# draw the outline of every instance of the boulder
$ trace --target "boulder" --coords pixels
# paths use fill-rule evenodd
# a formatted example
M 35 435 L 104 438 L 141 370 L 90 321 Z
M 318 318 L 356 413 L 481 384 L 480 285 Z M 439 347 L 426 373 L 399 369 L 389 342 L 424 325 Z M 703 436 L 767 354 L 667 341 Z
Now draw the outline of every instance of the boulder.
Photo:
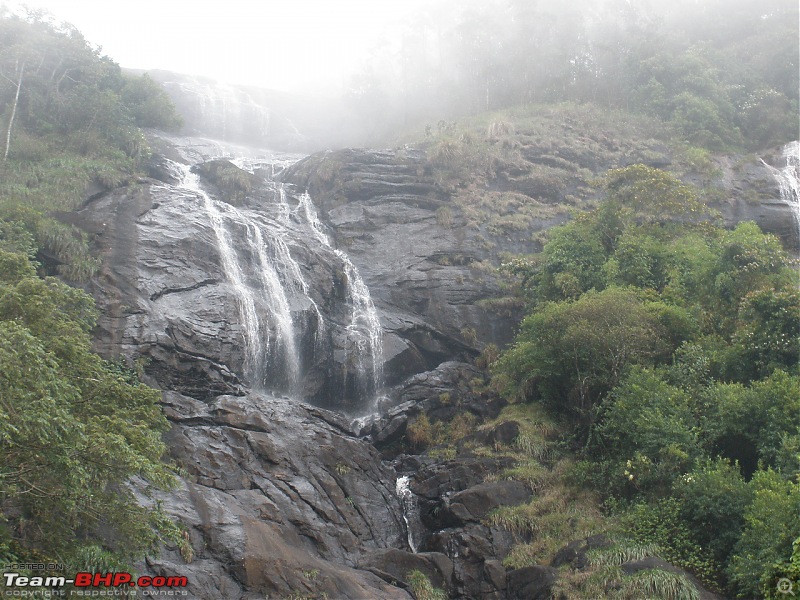
M 486 516 L 492 510 L 500 506 L 515 506 L 523 503 L 529 499 L 531 494 L 530 489 L 522 482 L 510 480 L 481 483 L 450 496 L 444 511 L 444 519 L 450 518 L 456 523 L 478 522 Z
M 396 549 L 380 550 L 366 556 L 359 562 L 359 567 L 363 569 L 377 569 L 400 581 L 407 582 L 409 572 L 416 570 L 426 575 L 433 585 L 440 588 L 448 589 L 452 586 L 453 568 L 453 563 L 445 554 L 434 552 L 421 552 L 416 554 Z
M 552 588 L 557 580 L 557 570 L 552 567 L 538 565 L 513 570 L 508 573 L 507 579 L 508 583 L 507 588 L 509 600 L 550 600 Z

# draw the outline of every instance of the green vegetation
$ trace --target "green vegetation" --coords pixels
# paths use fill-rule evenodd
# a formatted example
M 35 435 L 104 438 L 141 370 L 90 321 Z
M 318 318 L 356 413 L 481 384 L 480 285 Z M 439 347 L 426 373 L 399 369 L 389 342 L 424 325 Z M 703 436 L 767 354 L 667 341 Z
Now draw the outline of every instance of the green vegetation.
M 171 484 L 171 475 L 161 460 L 165 448 L 159 433 L 168 427 L 159 407 L 160 393 L 137 382 L 135 374 L 92 353 L 89 333 L 96 319 L 91 297 L 52 278 L 40 279 L 26 253 L 8 252 L 5 239 L 0 244 L 0 372 L 0 497 L 3 509 L 0 518 L 0 555 L 5 562 L 48 562 L 72 564 L 81 569 L 84 552 L 101 553 L 108 566 L 137 557 L 158 540 L 153 530 L 159 519 L 138 505 L 126 483 L 137 474 L 160 488 Z
M 418 570 L 412 570 L 407 575 L 408 583 L 415 600 L 445 600 L 448 596 L 443 590 L 434 587 L 426 575 Z
M 84 235 L 48 217 L 51 211 L 73 209 L 83 202 L 89 190 L 98 191 L 133 181 L 149 151 L 139 127 L 175 128 L 181 123 L 164 91 L 146 76 L 136 78 L 123 75 L 118 65 L 89 45 L 78 31 L 67 25 L 55 25 L 37 16 L 25 20 L 0 13 L 0 99 L 4 157 L 0 164 L 0 220 L 24 227 L 34 236 L 39 259 L 48 272 L 60 274 L 71 280 L 85 281 L 98 267 L 89 254 Z
M 778 578 L 796 576 L 800 527 L 800 302 L 796 271 L 777 240 L 747 222 L 728 232 L 718 226 L 697 201 L 695 191 L 664 172 L 641 165 L 610 171 L 604 182 L 606 199 L 601 206 L 554 230 L 542 253 L 533 259 L 512 261 L 504 269 L 516 278 L 529 310 L 514 344 L 493 365 L 494 383 L 518 408 L 539 414 L 542 405 L 566 432 L 576 463 L 561 459 L 562 475 L 529 505 L 497 511 L 493 520 L 513 530 L 533 532 L 546 526 L 551 512 L 536 510 L 550 493 L 562 503 L 551 511 L 559 514 L 583 507 L 571 520 L 579 523 L 591 504 L 566 502 L 581 488 L 608 500 L 605 528 L 618 531 L 625 547 L 658 546 L 658 555 L 741 598 L 774 597 Z M 620 598 L 659 593 L 658 597 L 689 597 L 683 583 L 643 574 L 614 586 Z M 615 574 L 599 566 L 562 584 L 587 593 L 601 579 L 606 587 Z M 508 559 L 517 567 L 543 558 L 552 548 L 535 547 L 535 542 L 517 547 Z M 530 465 L 518 468 L 516 475 L 537 472 Z M 556 528 L 548 535 L 565 539 Z
M 524 106 L 571 102 L 621 110 L 665 123 L 679 139 L 693 147 L 717 150 L 760 149 L 797 139 L 799 74 L 797 67 L 798 5 L 792 0 L 678 0 L 668 3 L 635 3 L 624 0 L 578 0 L 568 3 L 513 1 L 454 6 L 446 4 L 421 14 L 407 27 L 401 48 L 373 54 L 371 63 L 352 81 L 351 104 L 373 132 L 391 133 L 392 128 L 417 122 L 431 135 L 455 115 L 473 115 Z M 520 130 L 519 123 L 500 114 L 481 129 L 489 139 L 503 139 Z M 437 160 L 450 160 L 460 153 L 457 138 L 436 143 L 433 152 Z
M 3 563 L 64 563 L 75 569 L 111 570 L 130 566 L 161 539 L 177 545 L 187 562 L 194 556 L 187 534 L 157 509 L 147 510 L 137 502 L 129 485 L 131 477 L 141 478 L 140 489 L 170 487 L 174 478 L 162 459 L 165 449 L 160 434 L 168 427 L 159 405 L 160 393 L 138 382 L 136 374 L 119 363 L 105 361 L 91 351 L 91 333 L 97 315 L 90 295 L 45 275 L 57 273 L 74 282 L 88 279 L 98 269 L 84 235 L 52 218 L 51 211 L 75 209 L 89 193 L 134 181 L 148 153 L 140 127 L 172 127 L 179 122 L 163 91 L 147 78 L 128 78 L 111 59 L 101 57 L 72 26 L 56 26 L 36 16 L 26 20 L 0 13 L 0 120 L 3 124 L 3 158 L 0 164 L 0 444 L 0 557 Z

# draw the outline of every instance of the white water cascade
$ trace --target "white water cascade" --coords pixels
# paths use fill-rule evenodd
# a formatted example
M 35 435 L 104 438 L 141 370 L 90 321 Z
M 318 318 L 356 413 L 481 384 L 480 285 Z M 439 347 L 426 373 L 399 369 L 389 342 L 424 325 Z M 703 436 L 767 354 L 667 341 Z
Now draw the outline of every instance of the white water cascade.
M 784 146 L 783 151 L 783 157 L 785 161 L 785 166 L 781 168 L 776 168 L 768 165 L 779 186 L 782 201 L 790 207 L 794 216 L 798 236 L 800 236 L 800 141 L 793 141 Z
M 415 529 L 414 525 L 417 518 L 417 504 L 416 499 L 413 493 L 410 489 L 410 476 L 402 476 L 397 479 L 396 484 L 396 495 L 401 501 L 403 509 L 403 517 L 406 524 L 408 544 L 414 554 L 418 551 L 418 546 L 414 534 Z
M 180 187 L 200 197 L 215 233 L 222 265 L 236 298 L 243 331 L 245 354 L 245 376 L 254 387 L 263 388 L 272 371 L 283 370 L 287 391 L 293 392 L 298 384 L 301 368 L 296 329 L 286 289 L 307 291 L 307 285 L 302 277 L 299 266 L 292 258 L 284 241 L 267 223 L 245 213 L 228 204 L 214 200 L 200 187 L 198 176 L 185 166 L 181 166 L 184 176 Z M 252 256 L 257 267 L 255 277 L 260 285 L 254 287 L 249 281 L 233 242 L 234 235 L 246 242 L 246 249 Z M 265 303 L 275 325 L 275 336 L 259 318 L 257 306 Z
M 382 386 L 382 367 L 383 363 L 382 342 L 382 331 L 379 317 L 371 298 L 369 290 L 355 266 L 345 253 L 333 247 L 320 222 L 312 201 L 307 192 L 298 197 L 299 202 L 293 213 L 307 222 L 319 242 L 332 251 L 343 263 L 347 286 L 348 302 L 351 308 L 351 317 L 347 329 L 348 344 L 354 348 L 357 362 L 358 386 L 362 391 L 377 398 Z
M 179 187 L 198 198 L 213 230 L 222 268 L 237 306 L 244 354 L 243 376 L 246 383 L 257 390 L 284 392 L 302 400 L 306 373 L 332 348 L 324 341 L 337 339 L 338 348 L 344 351 L 343 370 L 330 375 L 333 386 L 323 393 L 343 403 L 376 401 L 382 387 L 382 332 L 379 318 L 368 289 L 355 266 L 346 254 L 333 246 L 307 193 L 296 198 L 288 195 L 283 184 L 270 180 L 265 183 L 267 195 L 258 201 L 258 207 L 236 207 L 211 197 L 201 188 L 198 176 L 187 165 L 176 165 L 183 175 Z M 334 266 L 340 277 L 345 301 L 337 315 L 325 313 L 312 296 L 312 289 L 303 274 L 307 269 L 302 267 L 292 255 L 303 247 L 313 249 L 314 244 L 328 259 L 322 262 Z M 270 162 L 255 160 L 240 164 L 246 171 L 267 170 Z

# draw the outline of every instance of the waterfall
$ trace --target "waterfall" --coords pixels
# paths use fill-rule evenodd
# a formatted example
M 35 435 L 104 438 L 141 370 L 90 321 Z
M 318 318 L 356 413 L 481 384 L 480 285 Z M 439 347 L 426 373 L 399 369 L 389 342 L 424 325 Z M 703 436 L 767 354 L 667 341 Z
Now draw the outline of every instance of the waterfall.
M 379 317 L 374 305 L 368 288 L 354 264 L 344 252 L 333 247 L 323 228 L 308 192 L 298 197 L 298 205 L 293 212 L 294 216 L 304 217 L 319 243 L 332 251 L 343 264 L 347 287 L 348 302 L 351 308 L 350 322 L 347 327 L 347 343 L 355 352 L 359 389 L 363 395 L 377 397 L 381 389 L 383 372 L 382 331 Z
M 343 351 L 342 369 L 327 374 L 334 386 L 325 388 L 315 387 L 313 392 L 344 403 L 376 401 L 382 386 L 382 332 L 379 318 L 367 286 L 349 257 L 330 242 L 309 195 L 289 196 L 283 184 L 270 179 L 264 183 L 266 195 L 254 206 L 236 207 L 211 197 L 201 188 L 198 175 L 185 165 L 176 165 L 183 175 L 179 187 L 198 198 L 213 230 L 222 268 L 236 303 L 242 332 L 243 380 L 256 390 L 286 392 L 302 400 L 309 371 L 332 350 L 326 340 L 334 341 L 334 351 Z M 312 288 L 303 276 L 304 270 L 291 253 L 309 245 L 337 274 L 346 298 L 331 315 L 324 312 L 312 296 Z M 235 159 L 248 170 L 269 171 L 269 160 Z
M 785 166 L 779 169 L 768 165 L 779 186 L 782 201 L 790 207 L 794 216 L 796 226 L 798 235 L 800 238 L 800 141 L 793 141 L 783 147 L 783 157 L 785 162 Z
M 200 197 L 215 234 L 222 267 L 236 297 L 243 333 L 245 354 L 244 375 L 251 385 L 258 389 L 265 389 L 268 380 L 274 383 L 276 373 L 283 372 L 282 383 L 288 391 L 295 392 L 300 378 L 301 366 L 297 343 L 298 337 L 287 293 L 298 289 L 307 296 L 307 285 L 302 277 L 299 266 L 292 258 L 282 237 L 266 224 L 228 204 L 214 200 L 200 188 L 198 176 L 182 165 L 184 175 L 181 187 Z M 262 324 L 257 307 L 264 304 L 275 327 L 274 339 L 266 322 Z M 248 260 L 255 266 L 255 286 L 246 271 Z M 241 256 L 234 244 L 234 235 L 244 249 L 251 256 Z
M 410 476 L 402 476 L 396 480 L 396 495 L 401 500 L 403 511 L 403 516 L 406 526 L 408 544 L 414 554 L 418 551 L 418 546 L 414 537 L 414 525 L 418 518 L 416 499 L 409 486 Z

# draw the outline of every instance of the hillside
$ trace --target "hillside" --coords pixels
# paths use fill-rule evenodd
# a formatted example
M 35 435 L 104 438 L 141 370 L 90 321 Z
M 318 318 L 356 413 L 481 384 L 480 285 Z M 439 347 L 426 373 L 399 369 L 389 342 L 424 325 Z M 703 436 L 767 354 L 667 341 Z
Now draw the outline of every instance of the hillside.
M 185 577 L 191 598 L 375 598 L 775 598 L 780 580 L 800 581 L 799 328 L 796 210 L 774 176 L 789 158 L 783 145 L 796 137 L 796 6 L 784 2 L 680 3 L 682 10 L 607 1 L 605 17 L 583 2 L 567 7 L 511 1 L 501 9 L 471 5 L 441 21 L 434 47 L 408 45 L 388 62 L 413 72 L 371 71 L 339 106 L 346 133 L 292 98 L 160 73 L 174 84 L 166 91 L 148 75 L 125 73 L 70 26 L 4 15 L 0 19 L 0 120 L 6 128 L 0 195 L 0 559 L 32 577 L 43 562 L 51 575 L 128 570 L 138 575 Z M 263 148 L 273 141 L 292 149 L 321 139 L 378 141 L 387 148 L 333 148 L 302 158 Z M 235 97 L 237 109 L 203 112 L 198 91 Z

